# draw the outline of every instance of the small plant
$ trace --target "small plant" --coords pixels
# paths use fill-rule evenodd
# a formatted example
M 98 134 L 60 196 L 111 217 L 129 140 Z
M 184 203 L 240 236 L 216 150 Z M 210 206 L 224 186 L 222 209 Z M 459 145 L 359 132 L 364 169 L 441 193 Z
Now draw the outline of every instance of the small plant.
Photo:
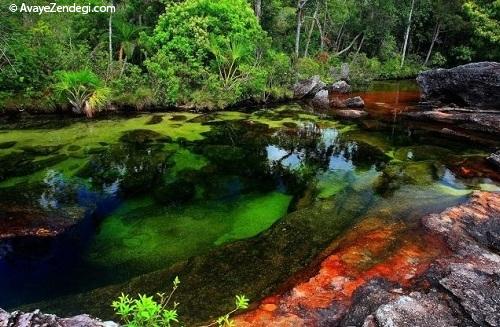
M 177 309 L 180 303 L 174 302 L 172 306 L 169 306 L 172 297 L 180 284 L 180 280 L 177 276 L 173 282 L 173 286 L 171 292 L 167 295 L 164 293 L 156 293 L 157 300 L 152 296 L 143 295 L 139 294 L 137 298 L 132 298 L 128 295 L 122 294 L 117 300 L 112 303 L 114 310 L 126 327 L 170 327 L 176 325 L 181 325 L 178 319 L 178 314 Z M 242 295 L 237 295 L 235 301 L 235 308 L 229 312 L 207 325 L 200 327 L 230 327 L 235 326 L 234 322 L 230 319 L 232 314 L 240 310 L 248 308 L 249 303 L 249 299 Z
M 92 117 L 94 112 L 99 109 L 107 103 L 110 95 L 110 89 L 106 87 L 98 76 L 92 72 L 86 69 L 78 71 L 59 71 L 55 73 L 55 75 L 58 81 L 54 86 L 57 93 L 71 103 L 74 112 L 79 114 L 84 112 L 88 117 Z

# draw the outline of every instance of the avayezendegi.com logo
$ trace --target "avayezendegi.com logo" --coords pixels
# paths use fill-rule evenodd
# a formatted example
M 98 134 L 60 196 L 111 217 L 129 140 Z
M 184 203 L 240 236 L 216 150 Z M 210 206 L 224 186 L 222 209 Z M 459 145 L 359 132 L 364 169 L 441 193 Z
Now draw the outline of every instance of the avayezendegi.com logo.
M 114 13 L 116 9 L 114 5 L 83 5 L 75 3 L 71 5 L 59 5 L 56 3 L 50 3 L 46 5 L 33 5 L 25 3 L 17 4 L 12 3 L 8 6 L 8 10 L 13 13 L 28 13 L 42 15 L 42 14 L 57 13 L 76 13 L 85 15 L 91 13 Z

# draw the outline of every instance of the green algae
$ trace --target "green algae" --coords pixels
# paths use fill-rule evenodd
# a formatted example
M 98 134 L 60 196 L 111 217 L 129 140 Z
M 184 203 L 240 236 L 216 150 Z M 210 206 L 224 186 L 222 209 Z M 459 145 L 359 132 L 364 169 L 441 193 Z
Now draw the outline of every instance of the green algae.
M 239 203 L 234 209 L 233 223 L 231 231 L 218 238 L 215 242 L 216 245 L 254 236 L 263 231 L 268 229 L 275 221 L 286 213 L 292 197 L 281 193 L 274 192 L 265 197 L 255 198 L 251 198 L 246 201 Z
M 208 164 L 208 160 L 203 156 L 196 154 L 191 151 L 187 149 L 178 147 L 177 145 L 173 145 L 173 147 L 169 147 L 173 153 L 172 159 L 174 163 L 173 167 L 169 171 L 172 177 L 176 177 L 180 173 L 184 171 L 193 170 L 200 170 Z
M 119 267 L 134 274 L 141 273 L 157 269 L 205 252 L 209 249 L 226 242 L 252 237 L 267 229 L 278 219 L 286 213 L 291 197 L 280 193 L 273 192 L 265 195 L 246 195 L 229 202 L 202 201 L 179 207 L 162 207 L 155 204 L 149 198 L 127 201 L 102 223 L 90 249 L 87 259 L 92 265 L 109 268 Z
M 128 119 L 104 120 L 77 122 L 68 126 L 58 129 L 42 130 L 36 129 L 13 130 L 4 134 L 0 134 L 0 143 L 16 141 L 16 145 L 8 149 L 2 150 L 2 153 L 8 153 L 24 147 L 29 147 L 36 148 L 40 146 L 60 146 L 64 144 L 70 144 L 74 146 L 87 147 L 93 147 L 104 141 L 110 144 L 117 143 L 124 133 L 131 130 L 142 129 L 146 129 L 174 139 L 181 138 L 191 141 L 203 139 L 202 133 L 210 130 L 210 126 L 205 126 L 200 123 L 191 123 L 185 122 L 179 127 L 173 128 L 174 122 L 169 119 L 175 115 L 171 114 L 165 114 L 163 122 L 153 125 L 146 125 L 151 116 L 145 115 Z M 197 114 L 183 113 L 188 118 L 192 118 L 197 117 Z

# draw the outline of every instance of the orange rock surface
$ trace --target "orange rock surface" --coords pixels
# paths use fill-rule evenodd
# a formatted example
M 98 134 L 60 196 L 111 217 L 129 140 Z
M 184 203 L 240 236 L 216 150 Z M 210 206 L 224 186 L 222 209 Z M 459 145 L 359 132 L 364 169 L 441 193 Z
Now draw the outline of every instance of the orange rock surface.
M 356 226 L 340 240 L 332 245 L 333 250 L 313 273 L 312 277 L 297 284 L 291 289 L 283 294 L 269 297 L 261 301 L 257 308 L 235 318 L 236 326 L 314 326 L 316 311 L 329 307 L 334 303 L 345 307 L 349 306 L 354 292 L 368 281 L 374 278 L 381 277 L 399 284 L 404 287 L 411 285 L 415 277 L 423 273 L 435 258 L 447 251 L 443 242 L 431 235 L 427 235 L 416 231 L 407 230 L 402 223 L 391 223 L 375 217 L 364 220 Z

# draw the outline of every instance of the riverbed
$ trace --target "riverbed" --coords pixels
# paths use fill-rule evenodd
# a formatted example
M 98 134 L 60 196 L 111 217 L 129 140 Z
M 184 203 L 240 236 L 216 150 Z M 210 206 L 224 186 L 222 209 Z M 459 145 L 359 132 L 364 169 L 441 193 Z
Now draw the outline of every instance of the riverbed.
M 365 231 L 380 230 L 379 238 L 362 240 L 373 248 L 357 250 L 350 267 L 360 273 L 396 254 L 406 246 L 422 253 L 421 260 L 427 264 L 445 248 L 438 242 L 433 242 L 420 227 L 420 217 L 464 202 L 473 190 L 499 191 L 500 179 L 484 159 L 490 152 L 489 148 L 454 140 L 409 127 L 398 120 L 400 112 L 415 109 L 419 94 L 414 83 L 381 83 L 360 94 L 365 100 L 371 117 L 360 121 L 339 120 L 325 110 L 317 111 L 305 104 L 295 103 L 275 107 L 211 113 L 171 112 L 94 119 L 39 117 L 17 121 L 4 120 L 0 126 L 0 223 L 0 304 L 3 309 L 40 308 L 60 314 L 92 313 L 105 318 L 113 318 L 109 305 L 121 290 L 134 294 L 168 290 L 172 279 L 178 275 L 182 281 L 176 300 L 181 303 L 181 313 L 190 322 L 204 321 L 231 307 L 234 294 L 246 294 L 253 302 L 288 288 L 299 280 L 306 278 L 337 245 L 340 239 L 355 239 Z M 398 275 L 398 269 L 388 266 L 387 275 Z

